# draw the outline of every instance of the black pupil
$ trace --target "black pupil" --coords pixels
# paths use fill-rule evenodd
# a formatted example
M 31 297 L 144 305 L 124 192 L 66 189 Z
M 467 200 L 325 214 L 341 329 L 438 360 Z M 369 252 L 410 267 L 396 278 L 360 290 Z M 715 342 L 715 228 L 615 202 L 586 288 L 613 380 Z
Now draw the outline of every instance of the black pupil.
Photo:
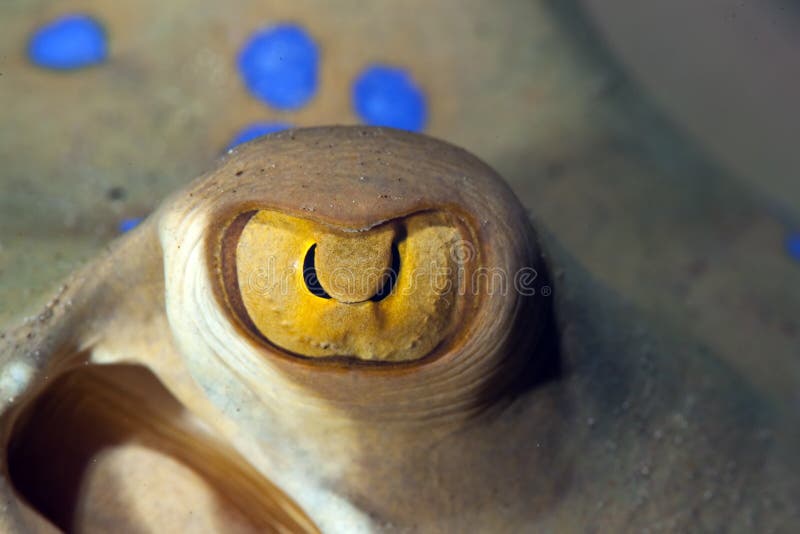
M 321 285 L 318 279 L 315 266 L 315 255 L 316 243 L 309 248 L 304 260 L 303 271 L 304 281 L 307 288 L 312 294 L 318 297 L 327 299 L 331 298 Z
M 321 285 L 317 276 L 315 265 L 315 255 L 316 243 L 310 247 L 305 257 L 303 268 L 303 275 L 305 284 L 310 293 L 317 297 L 321 298 L 330 299 L 331 297 L 324 289 Z M 390 269 L 384 277 L 384 280 L 379 290 L 370 299 L 371 301 L 378 302 L 390 295 L 395 286 L 400 268 L 400 255 L 396 243 L 392 243 L 392 260 Z
M 386 274 L 382 285 L 378 291 L 370 300 L 378 302 L 387 297 L 393 290 L 396 283 L 400 267 L 400 255 L 396 243 L 392 243 L 392 258 L 390 270 Z

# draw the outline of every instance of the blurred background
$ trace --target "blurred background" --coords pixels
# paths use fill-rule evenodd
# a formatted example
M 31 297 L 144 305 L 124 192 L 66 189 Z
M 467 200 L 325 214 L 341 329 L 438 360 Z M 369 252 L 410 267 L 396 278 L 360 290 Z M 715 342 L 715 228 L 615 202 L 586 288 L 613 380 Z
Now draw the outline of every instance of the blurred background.
M 668 335 L 701 344 L 787 412 L 800 412 L 800 155 L 795 148 L 798 117 L 795 100 L 800 91 L 800 12 L 783 0 L 503 0 L 421 0 L 389 1 L 239 0 L 223 3 L 210 0 L 3 0 L 0 11 L 0 325 L 33 312 L 51 294 L 61 278 L 147 216 L 168 195 L 210 167 L 234 143 L 277 128 L 337 123 L 390 125 L 435 135 L 471 150 L 497 168 L 515 189 L 542 233 L 577 258 L 589 274 L 648 315 Z
M 673 0 L 668 2 L 625 0 L 582 0 L 583 5 L 607 44 L 629 72 L 666 113 L 731 174 L 745 180 L 796 217 L 800 208 L 800 151 L 796 147 L 800 132 L 800 109 L 797 103 L 800 87 L 800 12 L 797 3 L 786 0 Z

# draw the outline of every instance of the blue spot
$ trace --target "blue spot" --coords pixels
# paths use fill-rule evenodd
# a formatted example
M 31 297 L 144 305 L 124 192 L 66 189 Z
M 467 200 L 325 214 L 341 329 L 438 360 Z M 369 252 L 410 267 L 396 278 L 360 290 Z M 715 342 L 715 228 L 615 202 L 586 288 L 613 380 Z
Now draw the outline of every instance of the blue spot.
M 797 261 L 800 261 L 800 230 L 795 232 L 791 233 L 787 236 L 785 241 L 785 245 L 787 252 L 791 258 Z
M 367 125 L 384 126 L 413 131 L 420 131 L 425 127 L 427 112 L 424 94 L 411 77 L 404 69 L 380 65 L 373 65 L 364 70 L 355 80 L 352 90 L 352 101 L 356 112 Z
M 234 137 L 228 146 L 228 150 L 238 145 L 268 134 L 291 128 L 291 125 L 283 123 L 274 123 L 264 122 L 262 123 L 254 123 L 240 130 Z
M 134 217 L 132 218 L 127 218 L 120 221 L 118 225 L 118 231 L 121 233 L 125 233 L 135 228 L 142 222 L 143 218 L 139 217 Z
M 86 15 L 78 14 L 74 14 L 61 17 L 37 29 L 30 37 L 27 50 L 30 61 L 40 67 L 61 70 L 77 69 L 102 63 L 107 58 L 108 52 L 107 36 L 103 27 L 98 21 Z
M 316 91 L 317 85 L 319 54 L 317 45 L 301 27 L 290 24 L 282 24 L 258 31 L 251 36 L 241 51 L 238 58 L 238 68 L 246 86 L 254 96 L 276 108 L 286 110 L 296 109 L 306 104 Z

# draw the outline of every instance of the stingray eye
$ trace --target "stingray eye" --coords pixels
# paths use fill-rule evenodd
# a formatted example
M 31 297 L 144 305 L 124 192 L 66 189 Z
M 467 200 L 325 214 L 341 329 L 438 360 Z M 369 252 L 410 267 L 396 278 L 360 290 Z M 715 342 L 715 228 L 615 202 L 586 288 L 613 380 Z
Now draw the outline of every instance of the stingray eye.
M 230 226 L 223 238 L 222 279 L 226 300 L 239 321 L 257 337 L 291 355 L 309 358 L 342 358 L 375 362 L 398 362 L 418 360 L 433 353 L 457 332 L 461 309 L 469 299 L 466 271 L 470 267 L 459 252 L 470 236 L 466 228 L 456 217 L 442 211 L 426 211 L 385 222 L 365 230 L 336 227 L 269 210 L 241 214 Z

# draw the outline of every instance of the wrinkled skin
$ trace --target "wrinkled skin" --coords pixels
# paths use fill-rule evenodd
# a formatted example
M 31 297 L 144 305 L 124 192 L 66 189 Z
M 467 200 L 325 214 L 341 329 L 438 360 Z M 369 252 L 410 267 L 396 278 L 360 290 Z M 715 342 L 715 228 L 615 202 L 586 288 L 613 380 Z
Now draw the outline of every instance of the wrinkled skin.
M 73 275 L 35 321 L 4 334 L 0 347 L 4 409 L 3 531 L 96 530 L 117 522 L 127 529 L 263 530 L 500 532 L 662 530 L 788 531 L 798 523 L 800 486 L 796 429 L 782 427 L 768 404 L 706 350 L 681 333 L 658 331 L 645 315 L 596 283 L 548 236 L 536 235 L 522 207 L 493 171 L 467 153 L 426 137 L 379 129 L 333 128 L 284 132 L 244 146 L 184 190 L 175 194 L 140 228 L 115 242 L 108 252 Z M 451 342 L 434 357 L 398 367 L 390 364 L 365 367 L 354 361 L 310 362 L 278 350 L 231 318 L 215 285 L 223 226 L 240 212 L 264 207 L 354 230 L 365 230 L 384 220 L 442 206 L 455 207 L 472 226 L 482 263 L 512 270 L 529 267 L 538 271 L 536 295 L 482 295 Z

